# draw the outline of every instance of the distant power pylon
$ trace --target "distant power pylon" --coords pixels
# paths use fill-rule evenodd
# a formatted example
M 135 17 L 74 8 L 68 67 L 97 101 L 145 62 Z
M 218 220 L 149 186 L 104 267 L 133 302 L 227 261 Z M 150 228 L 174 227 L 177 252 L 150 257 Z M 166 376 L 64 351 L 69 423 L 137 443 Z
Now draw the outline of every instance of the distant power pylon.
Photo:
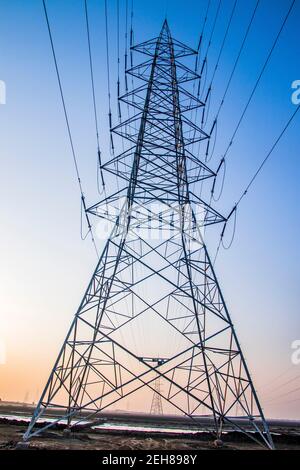
M 158 377 L 155 381 L 154 386 L 155 390 L 153 394 L 150 411 L 151 414 L 160 415 L 164 414 L 163 413 L 162 401 L 161 394 L 161 384 L 160 377 Z
M 162 390 L 161 389 L 161 381 L 160 376 L 155 380 L 154 387 L 155 391 L 154 391 L 151 404 L 150 413 L 150 414 L 161 415 L 163 414 L 162 400 L 161 395 Z
M 187 88 L 189 83 L 199 79 L 199 75 L 180 61 L 183 57 L 198 53 L 172 37 L 166 20 L 158 37 L 131 48 L 147 56 L 146 61 L 126 72 L 142 80 L 141 85 L 119 99 L 136 109 L 136 114 L 114 128 L 112 131 L 130 142 L 129 148 L 103 165 L 103 169 L 115 175 L 126 184 L 123 188 L 88 209 L 88 213 L 110 220 L 114 225 L 84 296 L 70 328 L 25 435 L 25 440 L 62 420 L 71 426 L 99 417 L 100 412 L 131 395 L 137 396 L 142 403 L 146 393 L 157 393 L 156 383 L 160 382 L 160 393 L 172 408 L 199 423 L 199 428 L 206 426 L 219 439 L 226 428 L 243 432 L 251 438 L 269 447 L 274 446 L 227 308 L 203 237 L 203 227 L 225 221 L 224 217 L 192 190 L 193 184 L 215 176 L 214 172 L 193 153 L 194 144 L 209 141 L 210 136 L 186 116 L 205 105 Z M 43 420 L 49 411 L 57 415 L 57 420 L 46 425 L 34 426 Z M 134 344 L 142 324 L 145 340 L 139 345 Z M 159 361 L 153 355 L 158 349 L 161 357 Z M 238 403 L 240 416 L 233 416 Z M 205 417 L 201 420 L 200 412 L 204 407 Z M 134 335 L 131 342 L 129 332 Z

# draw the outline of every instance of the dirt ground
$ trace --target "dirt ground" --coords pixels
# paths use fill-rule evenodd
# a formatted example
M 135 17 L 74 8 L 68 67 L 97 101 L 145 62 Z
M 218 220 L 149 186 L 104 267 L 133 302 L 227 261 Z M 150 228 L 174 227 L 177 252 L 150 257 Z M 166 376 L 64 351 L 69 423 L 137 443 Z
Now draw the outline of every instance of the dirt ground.
M 32 438 L 28 444 L 29 449 L 41 450 L 45 449 L 50 450 L 146 450 L 214 450 L 216 447 L 212 439 L 207 436 L 200 435 L 186 436 L 172 436 L 168 435 L 158 436 L 154 434 L 136 433 L 132 432 L 120 434 L 115 434 L 110 431 L 77 431 L 66 436 L 61 429 L 49 432 L 45 432 L 43 436 Z M 0 450 L 13 450 L 21 447 L 17 444 L 22 441 L 22 437 L 26 429 L 26 424 L 8 423 L 1 422 L 0 425 Z M 277 449 L 300 450 L 300 435 L 288 435 L 274 436 L 275 445 Z M 245 441 L 242 439 L 232 438 L 225 436 L 223 450 L 263 449 L 258 444 Z

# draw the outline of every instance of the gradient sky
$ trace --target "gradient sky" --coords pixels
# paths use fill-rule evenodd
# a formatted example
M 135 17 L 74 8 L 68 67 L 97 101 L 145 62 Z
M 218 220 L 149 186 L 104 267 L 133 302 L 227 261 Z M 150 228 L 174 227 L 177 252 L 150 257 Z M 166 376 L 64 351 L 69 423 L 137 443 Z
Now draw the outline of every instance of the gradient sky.
M 80 237 L 80 201 L 41 0 L 0 0 L 0 79 L 6 82 L 8 103 L 0 106 L 1 204 L 0 339 L 6 350 L 5 363 L 0 365 L 0 398 L 8 400 L 37 400 L 96 263 L 95 253 L 89 239 L 83 242 Z M 300 337 L 299 302 L 299 166 L 299 114 L 240 207 L 238 213 L 236 238 L 230 251 L 221 251 L 215 267 L 266 415 L 272 417 L 300 418 L 299 392 L 288 393 L 299 386 L 300 367 L 291 363 L 291 343 Z M 217 209 L 227 215 L 295 108 L 291 101 L 291 83 L 300 77 L 299 40 L 300 0 L 297 1 L 229 154 L 224 192 Z M 48 10 L 83 184 L 87 200 L 91 204 L 99 199 L 96 189 L 96 147 L 83 4 L 81 0 L 48 0 Z M 288 0 L 261 0 L 257 15 L 220 116 L 215 157 L 210 163 L 215 168 L 230 139 L 232 133 L 288 7 Z M 141 42 L 158 35 L 166 13 L 173 36 L 191 46 L 196 48 L 207 0 L 168 1 L 159 0 L 134 0 L 134 42 Z M 107 85 L 106 78 L 104 0 L 89 0 L 101 145 L 104 162 L 109 158 Z M 223 93 L 256 0 L 238 0 L 237 8 L 214 84 L 210 120 Z M 108 0 L 113 117 L 116 123 L 116 1 Z M 212 72 L 234 0 L 224 0 L 209 55 L 208 78 Z M 207 235 L 208 246 L 214 254 L 219 229 L 212 229 Z M 123 62 L 124 42 L 124 0 L 120 0 L 121 10 L 121 49 Z M 217 0 L 213 0 L 207 28 L 210 32 Z M 135 64 L 144 59 L 136 55 Z M 100 251 L 104 242 L 97 240 Z

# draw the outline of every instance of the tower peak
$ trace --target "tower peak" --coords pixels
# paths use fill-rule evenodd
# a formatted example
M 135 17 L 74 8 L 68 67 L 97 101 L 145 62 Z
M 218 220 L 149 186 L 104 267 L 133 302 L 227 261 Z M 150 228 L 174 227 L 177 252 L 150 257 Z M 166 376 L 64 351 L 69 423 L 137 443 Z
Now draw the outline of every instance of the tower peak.
M 165 19 L 162 26 L 160 34 L 160 37 L 165 36 L 166 36 L 170 37 L 171 33 L 170 35 L 170 30 L 167 19 L 165 17 Z

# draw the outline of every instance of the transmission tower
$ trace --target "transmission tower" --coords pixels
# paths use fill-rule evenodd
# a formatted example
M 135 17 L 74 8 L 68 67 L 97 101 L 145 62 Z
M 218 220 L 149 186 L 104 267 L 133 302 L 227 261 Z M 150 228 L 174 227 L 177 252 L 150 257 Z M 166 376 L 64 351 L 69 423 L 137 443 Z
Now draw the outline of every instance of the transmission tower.
M 154 386 L 154 390 L 151 403 L 150 414 L 161 415 L 163 414 L 162 399 L 161 381 L 161 377 L 159 376 L 155 379 Z M 160 365 L 160 359 L 157 359 L 157 365 Z
M 161 415 L 163 414 L 162 400 L 161 397 L 161 381 L 159 376 L 155 381 L 154 386 L 155 390 L 153 394 L 152 402 L 151 403 L 150 414 Z
M 206 427 L 219 439 L 225 429 L 238 430 L 269 448 L 273 446 L 271 437 L 203 238 L 203 228 L 224 221 L 224 217 L 191 190 L 193 183 L 202 182 L 216 174 L 192 152 L 194 144 L 209 140 L 209 136 L 188 117 L 192 111 L 205 106 L 188 88 L 190 81 L 199 80 L 199 75 L 188 68 L 180 59 L 198 53 L 172 37 L 166 20 L 158 37 L 131 48 L 147 56 L 146 61 L 126 72 L 143 81 L 141 85 L 119 99 L 136 109 L 136 114 L 114 128 L 113 132 L 130 142 L 129 148 L 103 165 L 103 169 L 117 176 L 124 185 L 120 190 L 87 209 L 88 213 L 112 221 L 113 228 L 53 368 L 24 438 L 27 439 L 63 420 L 71 427 L 83 421 L 97 419 L 102 411 L 133 394 L 136 404 L 145 402 L 146 394 L 158 393 L 155 384 L 160 380 L 162 397 L 174 411 L 189 417 L 202 428 Z M 58 417 L 55 421 L 45 424 L 45 418 L 50 412 Z M 135 344 L 141 328 L 145 338 Z M 153 356 L 159 345 L 160 361 Z M 233 416 L 238 403 L 240 416 Z

